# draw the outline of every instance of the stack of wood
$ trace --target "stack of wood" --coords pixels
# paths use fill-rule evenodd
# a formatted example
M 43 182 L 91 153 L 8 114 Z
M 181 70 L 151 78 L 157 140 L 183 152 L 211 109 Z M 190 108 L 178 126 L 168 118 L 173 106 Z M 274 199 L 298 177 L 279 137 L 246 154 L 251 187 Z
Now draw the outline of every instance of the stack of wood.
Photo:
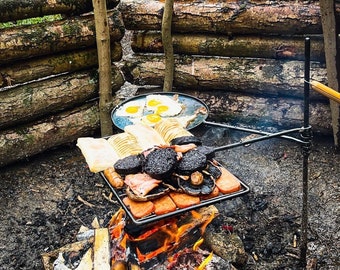
M 304 60 L 304 41 L 306 36 L 311 37 L 311 78 L 326 84 L 326 70 L 319 1 L 297 1 L 289 0 L 271 1 L 261 0 L 239 1 L 206 0 L 200 1 L 177 0 L 174 5 L 173 23 L 172 27 L 175 58 L 174 90 L 195 95 L 202 99 L 210 107 L 210 115 L 215 119 L 235 124 L 244 124 L 255 127 L 273 127 L 284 128 L 299 127 L 303 125 Z M 134 53 L 126 62 L 124 69 L 126 79 L 135 84 L 161 86 L 164 78 L 164 59 L 161 32 L 161 24 L 164 1 L 148 0 L 121 0 L 120 9 L 126 29 L 133 32 L 131 45 Z M 317 93 L 311 92 L 311 124 L 316 131 L 329 134 L 332 132 L 329 100 Z
M 92 0 L 75 0 L 51 3 L 45 0 L 39 0 L 33 5 L 11 0 L 5 0 L 0 2 L 0 22 L 3 22 L 54 14 L 60 15 L 62 19 L 55 21 L 0 29 L 1 40 L 0 47 L 0 167 L 12 162 L 38 153 L 50 148 L 74 141 L 79 137 L 93 134 L 99 127 L 98 90 L 98 61 L 96 45 L 95 25 Z M 116 7 L 119 1 L 107 1 L 109 27 L 110 31 L 112 69 L 112 91 L 118 90 L 124 84 L 124 79 L 118 67 L 114 62 L 120 61 L 122 57 L 122 47 L 120 42 L 123 37 L 125 29 L 119 12 Z

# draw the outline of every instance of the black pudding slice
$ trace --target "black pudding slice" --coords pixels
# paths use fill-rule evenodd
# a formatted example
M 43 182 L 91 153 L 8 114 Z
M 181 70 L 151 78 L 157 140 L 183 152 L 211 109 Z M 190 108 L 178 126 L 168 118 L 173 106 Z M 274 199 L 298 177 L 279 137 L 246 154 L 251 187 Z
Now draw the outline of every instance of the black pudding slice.
M 194 149 L 183 154 L 183 156 L 179 163 L 177 167 L 177 172 L 182 175 L 188 175 L 195 171 L 200 171 L 204 169 L 207 165 L 207 160 L 206 155 Z
M 198 146 L 198 145 L 202 145 L 202 142 L 200 138 L 195 136 L 180 136 L 182 137 L 178 137 L 171 140 L 170 144 L 173 145 L 183 145 L 193 143 Z
M 139 155 L 131 155 L 121 159 L 117 160 L 115 164 L 114 163 L 114 168 L 117 173 L 123 175 L 131 174 L 135 174 L 142 171 L 143 160 L 142 156 L 138 154 Z
M 146 157 L 144 167 L 144 171 L 152 177 L 156 179 L 163 179 L 170 176 L 173 172 L 176 167 L 177 161 L 177 155 L 176 151 L 171 148 L 161 148 L 151 151 Z

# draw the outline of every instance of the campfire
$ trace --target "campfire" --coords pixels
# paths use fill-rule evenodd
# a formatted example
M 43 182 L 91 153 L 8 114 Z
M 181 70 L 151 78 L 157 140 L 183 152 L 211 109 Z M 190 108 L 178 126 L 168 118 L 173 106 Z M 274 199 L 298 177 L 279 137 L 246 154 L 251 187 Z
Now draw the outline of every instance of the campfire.
M 96 269 L 100 270 L 111 269 L 182 269 L 190 269 L 203 270 L 211 263 L 214 254 L 209 250 L 200 249 L 200 247 L 204 241 L 204 233 L 209 223 L 218 215 L 218 211 L 216 207 L 211 205 L 197 210 L 193 210 L 179 216 L 173 217 L 150 224 L 146 226 L 138 226 L 130 221 L 123 208 L 121 208 L 114 214 L 105 228 L 101 228 L 95 225 L 95 229 L 80 230 L 77 236 L 79 241 L 56 250 L 42 255 L 43 262 L 45 270 L 54 269 Z

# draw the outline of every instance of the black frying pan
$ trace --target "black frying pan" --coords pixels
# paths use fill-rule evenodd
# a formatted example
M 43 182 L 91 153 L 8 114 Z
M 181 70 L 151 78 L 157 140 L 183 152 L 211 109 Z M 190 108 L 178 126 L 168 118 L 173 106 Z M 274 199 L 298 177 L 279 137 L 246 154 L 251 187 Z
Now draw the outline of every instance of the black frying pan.
M 190 116 L 195 114 L 196 110 L 200 108 L 205 108 L 207 113 L 203 114 L 198 114 L 194 120 L 186 127 L 189 130 L 194 128 L 203 123 L 208 116 L 209 111 L 207 105 L 199 99 L 193 96 L 185 94 L 173 92 L 157 92 L 153 93 L 145 94 L 140 95 L 127 99 L 118 105 L 114 108 L 111 114 L 111 118 L 114 125 L 120 129 L 124 131 L 125 126 L 133 124 L 133 118 L 128 116 L 118 116 L 117 111 L 124 106 L 128 106 L 129 104 L 133 104 L 139 101 L 146 101 L 146 97 L 149 95 L 160 95 L 167 96 L 171 98 L 175 95 L 178 95 L 178 102 L 183 105 L 184 108 L 181 113 L 175 116 L 176 117 Z M 152 113 L 144 108 L 142 116 Z

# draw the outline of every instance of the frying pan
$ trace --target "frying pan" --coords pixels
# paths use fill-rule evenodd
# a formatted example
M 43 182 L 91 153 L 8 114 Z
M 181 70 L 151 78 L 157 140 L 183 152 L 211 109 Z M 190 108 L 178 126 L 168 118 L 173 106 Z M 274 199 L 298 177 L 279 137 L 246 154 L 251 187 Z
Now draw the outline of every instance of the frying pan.
M 157 95 L 166 96 L 171 98 L 175 95 L 178 95 L 178 102 L 184 105 L 184 108 L 179 115 L 176 115 L 176 117 L 181 117 L 194 115 L 196 110 L 202 107 L 206 109 L 207 113 L 205 114 L 198 114 L 196 118 L 186 127 L 188 130 L 192 129 L 196 127 L 205 121 L 208 116 L 209 111 L 207 105 L 199 99 L 193 96 L 185 94 L 174 92 L 155 92 L 153 93 L 140 95 L 127 99 L 118 105 L 112 110 L 111 117 L 113 124 L 120 129 L 124 130 L 125 126 L 133 124 L 133 119 L 128 116 L 118 116 L 117 113 L 123 106 L 127 106 L 130 103 L 141 101 L 146 101 L 146 97 L 149 95 Z M 142 116 L 149 114 L 152 112 L 144 109 Z
M 175 95 L 178 95 L 178 99 L 179 103 L 184 105 L 184 108 L 179 115 L 176 115 L 176 117 L 181 117 L 194 115 L 196 110 L 200 108 L 205 108 L 207 113 L 203 114 L 198 114 L 194 120 L 185 128 L 189 130 L 194 128 L 202 124 L 227 128 L 234 129 L 239 131 L 262 135 L 251 139 L 233 143 L 215 148 L 214 151 L 220 151 L 236 147 L 243 145 L 247 145 L 255 142 L 265 140 L 271 138 L 278 137 L 290 140 L 301 143 L 305 143 L 304 141 L 294 137 L 285 135 L 294 132 L 301 132 L 301 128 L 295 128 L 275 133 L 271 133 L 248 128 L 236 127 L 231 125 L 212 122 L 206 121 L 209 113 L 209 108 L 204 102 L 197 98 L 193 96 L 186 94 L 174 92 L 152 92 L 154 93 L 143 94 L 127 99 L 118 105 L 112 110 L 111 117 L 113 124 L 120 129 L 124 130 L 125 126 L 133 124 L 131 117 L 125 116 L 118 116 L 117 112 L 122 106 L 126 106 L 130 102 L 145 101 L 147 96 L 152 94 L 157 95 L 167 96 L 171 98 Z M 150 111 L 144 110 L 142 115 L 146 115 L 151 113 Z

